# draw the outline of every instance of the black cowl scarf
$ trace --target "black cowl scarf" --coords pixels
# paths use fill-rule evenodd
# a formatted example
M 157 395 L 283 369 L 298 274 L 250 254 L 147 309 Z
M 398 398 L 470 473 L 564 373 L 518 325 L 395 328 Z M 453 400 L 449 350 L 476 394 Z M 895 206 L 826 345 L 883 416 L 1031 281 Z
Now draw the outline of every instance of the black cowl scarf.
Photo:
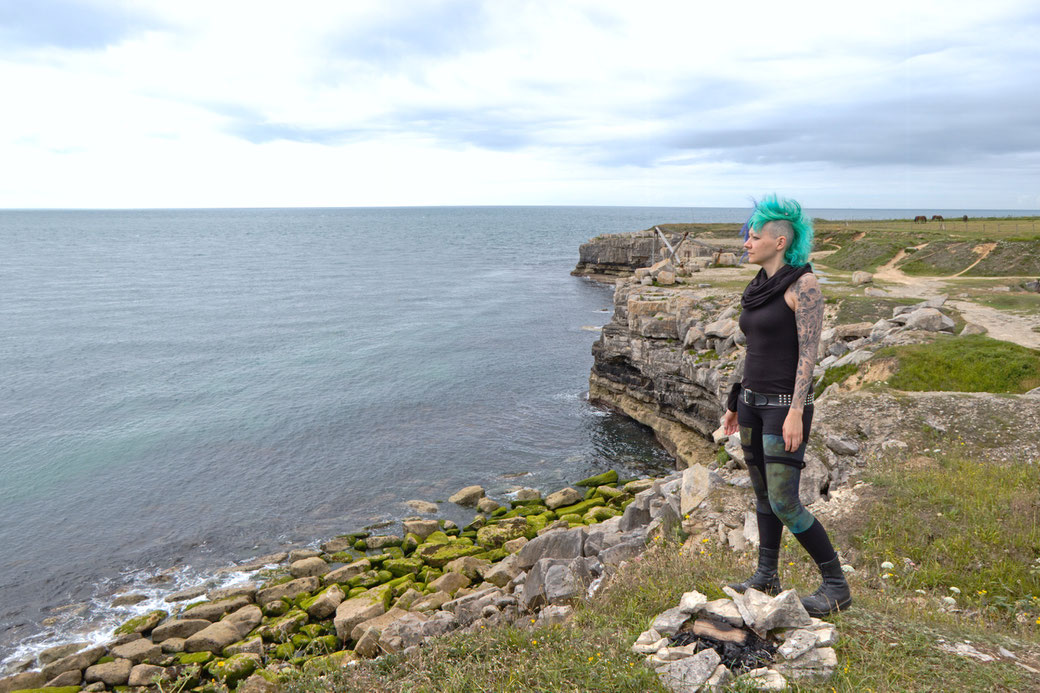
M 774 273 L 772 277 L 768 277 L 763 267 L 746 287 L 741 298 L 741 304 L 744 309 L 753 309 L 764 305 L 774 298 L 778 293 L 782 293 L 803 274 L 813 271 L 810 263 L 797 267 L 785 263 Z

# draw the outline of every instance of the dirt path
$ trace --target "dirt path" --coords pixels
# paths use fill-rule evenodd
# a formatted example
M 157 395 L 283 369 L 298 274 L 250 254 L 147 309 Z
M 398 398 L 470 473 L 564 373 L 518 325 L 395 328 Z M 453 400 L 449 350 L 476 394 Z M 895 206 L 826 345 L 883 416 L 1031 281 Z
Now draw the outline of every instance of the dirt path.
M 1040 322 L 1040 315 L 1026 315 L 1005 311 L 962 299 L 947 300 L 947 304 L 960 311 L 965 321 L 985 327 L 991 337 L 1035 349 L 1040 349 L 1040 333 L 1033 330 Z M 888 283 L 882 289 L 892 296 L 923 299 L 943 293 L 957 292 L 957 279 L 983 259 L 997 246 L 994 242 L 979 245 L 979 256 L 976 261 L 956 274 L 945 276 L 920 277 L 906 274 L 896 266 L 908 254 L 902 249 L 891 259 L 873 273 L 874 280 Z M 1014 281 L 1017 277 L 1000 277 L 1005 280 Z M 918 249 L 928 244 L 921 244 Z
M 966 300 L 948 300 L 947 304 L 960 311 L 964 319 L 968 322 L 977 324 L 987 329 L 989 336 L 998 339 L 1011 342 L 1035 349 L 1040 349 L 1040 332 L 1033 331 L 1034 327 L 1040 325 L 1040 316 L 1034 315 L 1020 315 L 1003 311 Z
M 959 272 L 950 276 L 953 277 L 961 276 L 988 256 L 997 245 L 998 244 L 993 242 L 977 245 L 973 250 L 980 253 L 979 257 L 970 265 Z

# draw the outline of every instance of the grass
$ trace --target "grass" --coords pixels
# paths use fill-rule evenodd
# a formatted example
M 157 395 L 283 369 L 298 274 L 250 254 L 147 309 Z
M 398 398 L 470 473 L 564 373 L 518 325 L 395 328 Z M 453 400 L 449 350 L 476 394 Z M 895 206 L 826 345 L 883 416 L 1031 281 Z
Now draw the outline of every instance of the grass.
M 888 381 L 889 386 L 899 390 L 1022 393 L 1040 385 L 1040 351 L 981 335 L 954 336 L 939 335 L 930 343 L 884 347 L 876 352 L 875 357 L 895 356 L 898 360 L 898 370 Z
M 969 270 L 964 274 L 972 276 L 984 276 L 1002 274 L 1008 274 L 1007 268 L 1013 268 L 1016 275 L 1040 276 L 1040 238 L 1028 241 L 998 241 L 992 252 L 977 265 Z
M 907 243 L 901 239 L 875 238 L 865 238 L 858 241 L 848 242 L 839 250 L 820 260 L 820 264 L 838 269 L 872 271 L 894 257 Z
M 835 320 L 836 324 L 848 324 L 862 322 L 868 322 L 873 323 L 882 318 L 892 318 L 894 307 L 919 303 L 920 299 L 908 298 L 884 298 L 856 295 L 848 295 L 841 298 Z
M 1034 314 L 1040 310 L 1040 294 L 1034 293 L 1000 293 L 998 294 L 982 294 L 972 297 L 974 302 L 1002 310 Z
M 1040 644 L 1040 505 L 1037 501 L 1040 473 L 1037 463 L 999 463 L 964 457 L 956 440 L 943 439 L 952 450 L 931 457 L 895 455 L 871 462 L 859 504 L 843 523 L 828 522 L 828 530 L 838 551 L 855 557 L 849 580 L 855 600 L 851 610 L 827 617 L 838 628 L 838 668 L 831 680 L 821 683 L 793 683 L 790 691 L 845 693 L 872 691 L 1026 691 L 1040 688 L 1040 678 L 1006 659 L 983 663 L 941 650 L 939 644 L 969 640 L 978 650 L 995 655 L 997 647 L 1006 647 L 1036 669 Z M 501 626 L 470 633 L 455 632 L 427 642 L 412 656 L 392 655 L 351 669 L 296 675 L 285 684 L 286 693 L 388 691 L 394 693 L 508 691 L 610 692 L 665 691 L 630 645 L 659 612 L 676 605 L 683 592 L 696 588 L 711 599 L 722 597 L 721 585 L 753 572 L 755 551 L 736 553 L 710 539 L 686 542 L 682 533 L 654 542 L 638 560 L 629 563 L 591 600 L 577 604 L 570 624 L 533 628 Z M 788 531 L 780 553 L 783 586 L 807 595 L 820 581 L 814 565 Z
M 853 544 L 862 555 L 874 557 L 870 569 L 881 581 L 912 593 L 917 589 L 955 598 L 959 607 L 1013 627 L 1018 613 L 1024 613 L 1035 619 L 1040 606 L 1040 510 L 1036 489 L 1040 488 L 1040 466 L 1019 461 L 1006 464 L 989 463 L 952 452 L 934 458 L 918 458 L 914 467 L 896 475 L 894 467 L 867 476 L 884 498 L 885 512 L 866 516 Z M 879 565 L 886 559 L 898 566 L 887 570 Z M 910 558 L 914 567 L 904 566 L 903 558 Z
M 972 249 L 979 244 L 972 242 L 932 242 L 927 246 L 914 253 L 898 265 L 900 270 L 907 274 L 920 276 L 929 275 L 947 276 L 962 271 L 976 261 L 980 256 Z
M 855 364 L 850 363 L 836 368 L 829 368 L 825 373 L 819 385 L 814 388 L 814 392 L 823 393 L 829 385 L 836 382 L 841 383 L 850 376 L 858 371 L 859 366 Z

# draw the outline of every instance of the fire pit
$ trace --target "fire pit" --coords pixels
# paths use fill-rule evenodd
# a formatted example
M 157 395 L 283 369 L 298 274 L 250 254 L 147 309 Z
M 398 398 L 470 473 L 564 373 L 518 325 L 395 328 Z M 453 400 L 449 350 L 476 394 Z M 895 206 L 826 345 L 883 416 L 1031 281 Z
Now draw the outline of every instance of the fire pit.
M 632 649 L 647 656 L 647 663 L 654 668 L 662 683 L 674 693 L 702 690 L 718 690 L 736 678 L 762 690 L 779 690 L 787 685 L 787 678 L 825 680 L 832 675 L 838 661 L 832 646 L 838 637 L 832 624 L 808 616 L 795 590 L 788 590 L 772 597 L 752 588 L 742 595 L 727 587 L 723 589 L 730 598 L 711 601 L 697 591 L 685 593 L 677 606 L 658 615 L 649 629 L 640 635 Z

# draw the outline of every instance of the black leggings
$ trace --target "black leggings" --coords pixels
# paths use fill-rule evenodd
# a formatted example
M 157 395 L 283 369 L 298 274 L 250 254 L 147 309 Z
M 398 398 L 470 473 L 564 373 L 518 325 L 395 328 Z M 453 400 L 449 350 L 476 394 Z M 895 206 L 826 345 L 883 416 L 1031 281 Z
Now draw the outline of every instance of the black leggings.
M 756 509 L 761 547 L 779 549 L 783 527 L 787 526 L 818 564 L 833 559 L 835 552 L 821 523 L 800 503 L 799 492 L 801 470 L 805 467 L 804 454 L 809 436 L 814 409 L 813 404 L 803 408 L 802 425 L 803 440 L 795 451 L 786 451 L 782 433 L 783 423 L 789 412 L 789 407 L 748 405 L 740 398 L 737 411 L 741 445 L 756 498 Z

